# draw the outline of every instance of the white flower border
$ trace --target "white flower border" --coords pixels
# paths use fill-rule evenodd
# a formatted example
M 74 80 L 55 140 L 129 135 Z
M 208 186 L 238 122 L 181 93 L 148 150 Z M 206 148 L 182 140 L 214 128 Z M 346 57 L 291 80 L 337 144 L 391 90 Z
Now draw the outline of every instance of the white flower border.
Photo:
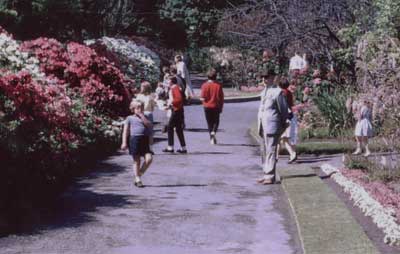
M 336 168 L 328 164 L 324 164 L 320 167 L 324 173 L 331 176 L 334 181 L 344 188 L 344 191 L 350 195 L 351 200 L 353 200 L 355 205 L 358 206 L 365 215 L 371 217 L 374 223 L 383 231 L 384 235 L 384 242 L 390 245 L 400 245 L 400 226 L 397 222 L 394 211 L 393 209 L 383 207 L 380 203 L 370 196 L 366 190 L 360 185 L 352 181 L 347 178 Z

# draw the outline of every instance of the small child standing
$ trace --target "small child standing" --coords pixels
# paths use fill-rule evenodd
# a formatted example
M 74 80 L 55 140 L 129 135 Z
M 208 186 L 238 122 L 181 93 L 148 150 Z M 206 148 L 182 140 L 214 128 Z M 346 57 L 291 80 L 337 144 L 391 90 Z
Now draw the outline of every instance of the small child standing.
M 359 109 L 357 113 L 357 118 L 358 120 L 355 129 L 355 134 L 357 145 L 356 151 L 352 154 L 357 155 L 362 153 L 362 149 L 363 143 L 365 146 L 365 152 L 363 156 L 368 157 L 371 153 L 368 146 L 368 137 L 372 137 L 373 131 L 371 122 L 372 116 L 372 114 L 370 106 L 368 101 L 364 100 L 363 103 Z
M 130 105 L 130 110 L 133 114 L 126 118 L 123 130 L 121 150 L 125 150 L 129 147 L 129 154 L 132 155 L 134 163 L 133 164 L 133 168 L 135 176 L 134 182 L 135 186 L 140 187 L 144 187 L 140 177 L 146 172 L 152 162 L 152 154 L 150 150 L 149 143 L 149 134 L 152 127 L 152 123 L 146 118 L 143 112 L 144 111 L 144 107 L 143 103 L 138 100 L 133 99 Z M 141 166 L 141 157 L 144 157 L 144 161 Z

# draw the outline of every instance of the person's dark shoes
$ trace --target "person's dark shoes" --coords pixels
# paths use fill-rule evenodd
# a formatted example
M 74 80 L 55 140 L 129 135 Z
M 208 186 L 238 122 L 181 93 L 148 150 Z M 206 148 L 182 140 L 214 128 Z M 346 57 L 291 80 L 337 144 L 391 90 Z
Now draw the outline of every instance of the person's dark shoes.
M 167 153 L 174 153 L 174 151 L 175 150 L 166 148 L 162 150 L 162 152 Z
M 168 129 L 168 126 L 163 126 L 161 131 L 162 133 L 166 133 Z
M 177 152 L 181 154 L 187 154 L 187 150 L 185 149 L 178 149 Z
M 215 135 L 211 135 L 210 138 L 210 142 L 212 145 L 216 145 L 217 143 L 217 141 Z

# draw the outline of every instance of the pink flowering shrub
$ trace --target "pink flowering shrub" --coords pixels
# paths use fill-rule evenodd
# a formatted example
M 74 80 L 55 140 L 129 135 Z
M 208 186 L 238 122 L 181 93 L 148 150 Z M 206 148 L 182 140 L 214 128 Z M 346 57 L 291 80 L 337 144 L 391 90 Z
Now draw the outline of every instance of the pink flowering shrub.
M 131 83 L 123 77 L 122 73 L 105 58 L 98 56 L 94 50 L 86 46 L 74 42 L 70 43 L 65 47 L 59 42 L 53 39 L 44 38 L 40 38 L 36 40 L 24 42 L 21 49 L 30 53 L 39 59 L 41 70 L 56 82 L 60 84 L 65 84 L 75 92 L 85 99 L 87 103 L 99 111 L 100 114 L 105 114 L 114 117 L 127 114 L 128 104 L 131 98 L 130 89 L 127 84 Z
M 68 54 L 70 58 L 70 63 L 68 67 L 65 71 L 67 77 L 67 81 L 71 87 L 79 87 L 79 90 L 88 103 L 101 111 L 111 116 L 114 116 L 126 114 L 130 100 L 130 96 L 128 88 L 124 84 L 126 82 L 121 72 L 115 67 L 105 58 L 98 56 L 94 50 L 86 46 L 76 43 L 69 43 L 67 47 Z
M 82 162 L 115 149 L 118 141 L 118 129 L 111 127 L 112 119 L 126 114 L 131 95 L 126 81 L 119 70 L 104 58 L 97 55 L 95 51 L 83 45 L 76 43 L 63 44 L 53 39 L 44 38 L 20 43 L 3 35 L 5 31 L 0 26 L 0 34 L 13 46 L 13 50 L 7 50 L 7 57 L 14 58 L 18 54 L 35 59 L 36 69 L 30 68 L 20 72 L 18 68 L 10 69 L 0 69 L 0 160 L 2 164 L 0 183 L 0 206 L 2 213 L 11 207 L 19 211 L 20 197 L 25 197 L 23 202 L 30 204 L 34 199 L 41 200 L 53 190 L 60 189 L 69 178 L 77 173 Z M 40 70 L 41 75 L 34 75 L 33 70 Z M 10 211 L 11 217 L 14 216 L 14 211 Z M 7 217 L 4 221 L 11 221 Z
M 68 67 L 69 63 L 68 56 L 66 50 L 62 44 L 55 39 L 43 38 L 38 38 L 38 39 L 30 41 L 23 42 L 21 45 L 21 50 L 28 52 L 33 53 L 35 57 L 39 59 L 40 63 L 40 67 L 42 72 L 49 76 L 54 76 L 63 81 L 64 75 L 64 70 Z

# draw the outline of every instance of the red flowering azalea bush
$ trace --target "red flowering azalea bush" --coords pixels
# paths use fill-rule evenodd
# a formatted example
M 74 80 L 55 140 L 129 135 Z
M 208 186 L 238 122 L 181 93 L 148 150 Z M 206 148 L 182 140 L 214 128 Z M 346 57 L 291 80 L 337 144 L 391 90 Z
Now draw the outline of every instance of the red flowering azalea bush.
M 61 80 L 65 79 L 64 78 L 64 71 L 68 66 L 69 64 L 67 52 L 65 48 L 61 43 L 54 39 L 44 38 L 38 38 L 38 39 L 30 41 L 23 42 L 20 47 L 22 51 L 31 52 L 40 62 L 40 67 L 42 72 L 49 76 L 54 76 Z
M 120 71 L 106 59 L 98 55 L 93 49 L 77 43 L 62 44 L 54 39 L 43 38 L 20 43 L 5 34 L 4 30 L 0 29 L 0 43 L 8 46 L 0 52 L 0 159 L 3 165 L 0 183 L 0 234 L 3 230 L 2 225 L 9 223 L 16 216 L 15 211 L 20 209 L 21 196 L 27 207 L 64 185 L 69 178 L 78 172 L 79 164 L 115 148 L 118 143 L 119 129 L 111 126 L 112 119 L 127 114 L 130 96 L 128 83 Z
M 41 70 L 51 78 L 57 78 L 55 82 L 62 83 L 66 83 L 75 92 L 84 98 L 86 102 L 95 108 L 102 114 L 106 114 L 113 117 L 126 114 L 129 102 L 131 97 L 129 85 L 131 82 L 123 77 L 122 73 L 105 58 L 98 56 L 94 50 L 86 46 L 76 43 L 70 43 L 65 47 L 59 42 L 53 39 L 40 38 L 33 41 L 29 41 L 22 44 L 23 50 L 32 54 L 39 59 Z

